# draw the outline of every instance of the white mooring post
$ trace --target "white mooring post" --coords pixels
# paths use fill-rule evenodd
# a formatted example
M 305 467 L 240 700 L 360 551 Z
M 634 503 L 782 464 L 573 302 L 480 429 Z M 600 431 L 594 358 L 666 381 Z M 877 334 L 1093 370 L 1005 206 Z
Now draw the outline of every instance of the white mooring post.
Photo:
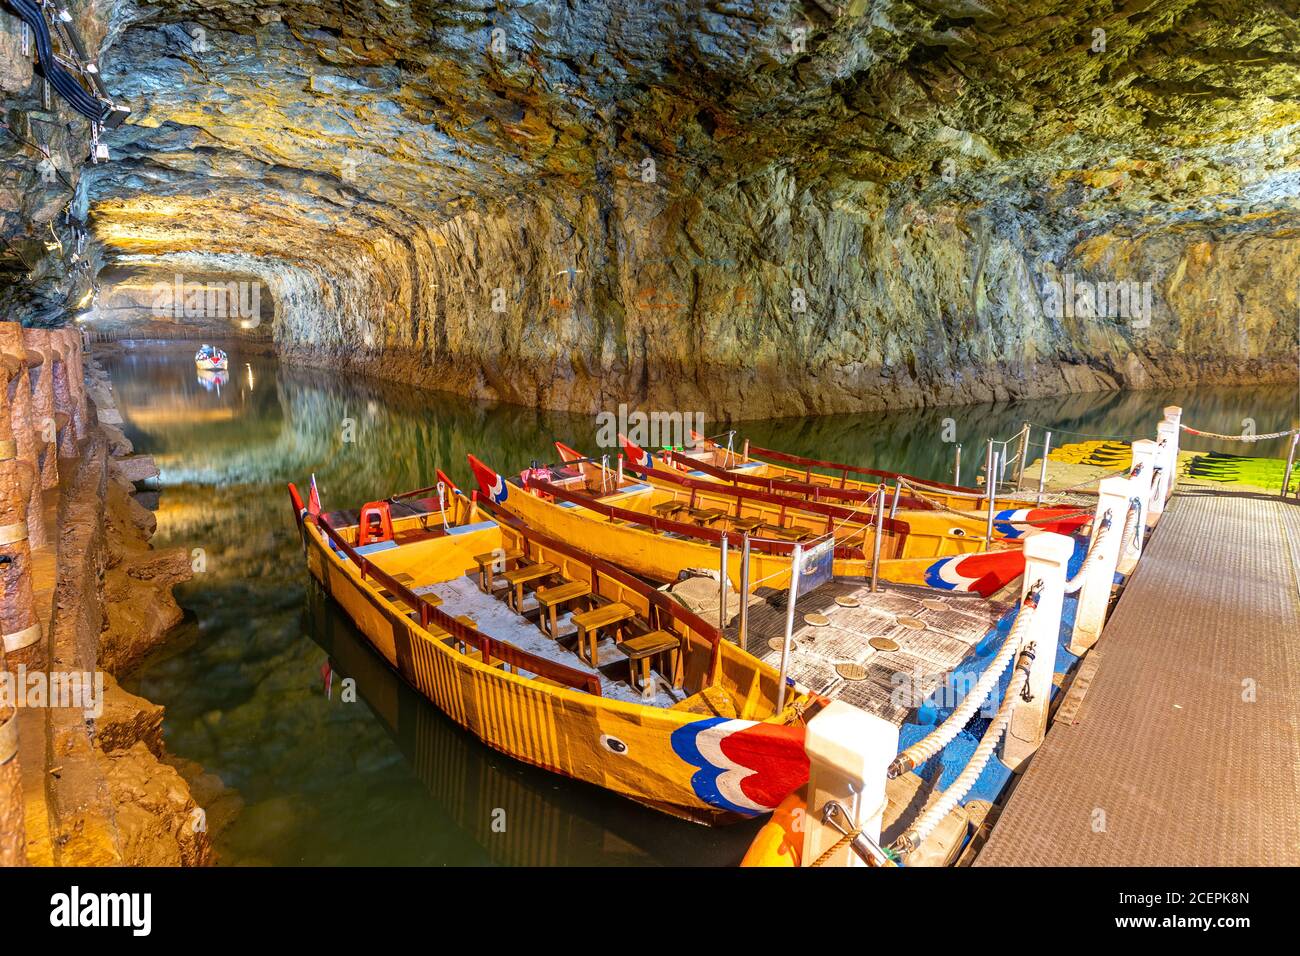
M 1166 499 L 1171 495 L 1177 481 L 1178 469 L 1178 459 L 1180 448 L 1181 424 L 1182 408 L 1178 406 L 1168 406 L 1163 409 L 1164 422 L 1173 426 L 1170 433 L 1171 439 L 1167 441 L 1166 451 L 1171 465 L 1170 477 L 1166 487 Z
M 1022 600 L 1038 580 L 1042 582 L 1036 610 L 1022 637 L 1022 649 L 1034 644 L 1034 656 L 1026 686 L 1028 699 L 1014 700 L 1006 734 L 1001 744 L 1001 760 L 1014 772 L 1020 772 L 1028 759 L 1036 752 L 1045 736 L 1059 635 L 1062 607 L 1069 560 L 1075 550 L 1072 537 L 1039 531 L 1027 534 L 1024 539 L 1025 568 L 1022 587 Z
M 1100 481 L 1098 503 L 1093 521 L 1094 541 L 1106 514 L 1110 515 L 1110 524 L 1105 536 L 1096 546 L 1091 566 L 1086 569 L 1080 588 L 1074 629 L 1069 650 L 1077 655 L 1094 646 L 1100 635 L 1103 626 L 1118 562 L 1130 499 L 1133 495 L 1131 479 L 1123 477 L 1112 477 Z
M 1138 470 L 1136 477 L 1137 481 L 1136 494 L 1141 500 L 1141 527 L 1144 535 L 1150 521 L 1150 502 L 1153 492 L 1155 469 L 1159 463 L 1159 449 L 1155 440 L 1140 440 L 1132 443 L 1132 469 Z
M 1164 420 L 1157 425 L 1158 464 L 1161 468 L 1160 479 L 1160 488 L 1152 495 L 1151 506 L 1152 524 L 1157 523 L 1173 490 L 1177 475 L 1177 438 L 1179 429 L 1178 425 Z
M 898 752 L 898 729 L 894 724 L 842 701 L 832 701 L 807 724 L 805 746 L 810 762 L 801 864 L 808 867 L 845 834 L 836 824 L 850 829 L 859 828 L 872 845 L 879 844 L 886 798 L 887 768 Z M 825 862 L 825 866 L 867 866 L 847 844 Z M 826 810 L 829 802 L 835 802 L 844 813 L 827 815 Z

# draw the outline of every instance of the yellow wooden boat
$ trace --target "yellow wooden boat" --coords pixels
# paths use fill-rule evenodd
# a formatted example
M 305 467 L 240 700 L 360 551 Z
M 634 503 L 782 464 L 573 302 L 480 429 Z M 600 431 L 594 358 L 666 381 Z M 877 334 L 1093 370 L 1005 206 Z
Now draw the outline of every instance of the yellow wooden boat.
M 513 483 L 470 454 L 470 464 L 484 496 L 530 525 L 560 540 L 578 542 L 583 550 L 654 581 L 673 582 L 686 569 L 719 569 L 724 532 L 709 525 L 727 514 L 719 508 L 714 515 L 699 509 L 679 520 L 673 493 L 641 482 L 608 490 L 577 469 L 528 471 Z M 1024 572 L 1024 556 L 1018 548 L 944 554 L 943 549 L 967 544 L 959 538 L 951 545 L 947 537 L 914 535 L 906 522 L 885 517 L 881 536 L 879 578 L 890 582 L 991 595 Z M 751 587 L 765 586 L 779 589 L 789 586 L 792 549 L 801 542 L 759 536 L 750 538 L 749 579 Z M 836 546 L 832 570 L 836 576 L 869 577 L 876 545 L 874 527 L 868 527 L 858 546 Z M 727 550 L 727 574 L 733 588 L 740 590 L 742 558 L 736 534 Z
M 625 461 L 640 463 L 621 472 L 558 441 L 554 443 L 562 461 L 588 474 L 587 486 L 613 489 L 642 479 L 672 495 L 686 513 L 703 510 L 726 512 L 711 525 L 731 532 L 749 531 L 785 540 L 808 540 L 831 531 L 839 544 L 865 546 L 870 540 L 875 514 L 875 494 L 855 503 L 802 498 L 792 503 L 790 496 L 724 482 L 711 474 L 671 459 L 658 461 L 624 438 Z M 972 553 L 988 549 L 985 539 L 988 529 L 987 513 L 938 509 L 912 496 L 885 496 L 888 516 L 906 524 L 913 541 L 912 556 L 922 555 L 917 539 L 934 542 L 933 555 Z M 1016 541 L 1033 529 L 1072 535 L 1092 519 L 1092 513 L 1075 508 L 998 510 L 993 523 L 994 548 L 1007 546 L 997 540 Z M 631 472 L 641 477 L 629 479 Z
M 732 644 L 692 611 L 621 570 L 499 510 L 460 495 L 442 474 L 439 497 L 424 497 L 432 488 L 366 504 L 358 511 L 322 513 L 313 487 L 310 510 L 292 484 L 289 488 L 310 571 L 391 667 L 455 721 L 492 747 L 524 762 L 602 787 L 668 813 L 708 823 L 769 812 L 808 778 L 802 721 L 820 705 L 795 689 L 782 713 L 775 712 L 779 674 Z
M 883 482 L 892 494 L 900 479 L 912 490 L 934 504 L 958 510 L 982 508 L 987 511 L 987 492 L 982 489 L 949 484 L 896 472 L 815 459 L 755 446 L 747 441 L 738 450 L 692 431 L 693 448 L 669 452 L 669 457 L 694 462 L 696 466 L 715 476 L 717 469 L 727 473 L 722 478 L 772 492 L 805 497 L 814 495 L 844 501 L 860 500 L 876 492 Z M 999 496 L 994 501 L 995 510 L 1024 511 L 1041 507 L 1034 499 L 1017 496 Z M 828 470 L 839 475 L 824 474 Z

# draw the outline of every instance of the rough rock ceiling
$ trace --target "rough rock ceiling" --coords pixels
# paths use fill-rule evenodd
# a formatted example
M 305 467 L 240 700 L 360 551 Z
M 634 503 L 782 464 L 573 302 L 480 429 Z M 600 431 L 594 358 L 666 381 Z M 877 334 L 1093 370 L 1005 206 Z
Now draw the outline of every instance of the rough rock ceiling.
M 667 189 L 683 192 L 738 180 L 772 162 L 790 166 L 802 181 L 867 181 L 889 185 L 903 199 L 974 204 L 1052 217 L 1064 237 L 1123 218 L 1147 223 L 1295 208 L 1300 24 L 1281 7 L 1250 2 L 866 2 L 831 4 L 766 2 L 408 3 L 355 1 L 319 3 L 162 2 L 119 7 L 105 76 L 137 113 L 113 144 L 119 161 L 95 173 L 90 189 L 98 234 L 115 249 L 149 252 L 196 248 L 265 253 L 285 251 L 277 226 L 342 237 L 452 217 L 549 191 L 598 191 L 614 178 L 639 176 L 646 157 Z
M 110 136 L 114 162 L 81 170 L 81 199 L 99 244 L 92 261 L 169 274 L 181 269 L 262 274 L 285 300 L 325 312 L 322 335 L 285 325 L 284 345 L 341 351 L 356 344 L 472 361 L 478 370 L 456 388 L 516 400 L 561 401 L 529 391 L 556 371 L 550 357 L 531 368 L 527 341 L 476 341 L 455 331 L 447 289 L 474 282 L 466 270 L 534 279 L 551 269 L 589 272 L 569 316 L 554 331 L 582 354 L 560 377 L 638 376 L 644 391 L 653 349 L 636 343 L 663 326 L 634 320 L 637 291 L 649 278 L 661 299 L 692 297 L 670 330 L 674 355 L 720 336 L 731 359 L 746 348 L 694 301 L 713 282 L 701 270 L 735 266 L 761 299 L 787 296 L 771 269 L 856 255 L 868 266 L 825 280 L 842 299 L 848 282 L 907 283 L 916 299 L 942 282 L 907 260 L 929 258 L 966 275 L 961 300 L 916 309 L 949 325 L 966 310 L 990 328 L 1017 322 L 1014 289 L 985 317 L 989 262 L 1083 264 L 1135 273 L 1133 264 L 1115 263 L 1115 243 L 1145 245 L 1294 240 L 1300 190 L 1300 26 L 1293 6 L 1230 1 L 917 0 L 481 2 L 97 0 L 79 11 L 89 35 L 105 37 L 101 67 L 110 89 L 133 106 L 131 122 Z M 838 310 L 822 343 L 796 347 L 798 361 L 886 370 L 901 361 L 916 381 L 931 329 L 873 339 L 882 319 L 859 307 L 867 327 L 841 328 Z M 1068 332 L 1038 343 L 1056 363 L 1097 360 L 1093 337 Z M 945 369 L 984 364 L 1024 350 L 1014 337 L 983 349 L 952 348 Z M 880 237 L 841 236 L 843 216 L 879 223 Z M 1104 346 L 1106 376 L 1137 345 Z M 523 304 L 534 312 L 568 299 L 544 289 Z M 585 245 L 577 254 L 554 253 L 570 239 Z

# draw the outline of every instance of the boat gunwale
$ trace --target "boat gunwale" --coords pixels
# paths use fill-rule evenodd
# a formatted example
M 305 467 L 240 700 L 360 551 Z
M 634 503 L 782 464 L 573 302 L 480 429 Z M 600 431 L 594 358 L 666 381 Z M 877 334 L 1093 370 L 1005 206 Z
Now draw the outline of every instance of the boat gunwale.
M 494 657 L 517 666 L 522 666 L 541 677 L 562 681 L 570 688 L 603 699 L 598 675 L 590 674 L 534 654 L 507 642 L 487 635 L 447 614 L 427 601 L 355 551 L 320 514 L 308 518 L 340 549 L 356 568 L 362 584 L 367 584 L 367 574 L 418 612 L 420 628 L 426 632 L 433 643 L 441 643 L 429 629 L 429 624 L 435 624 L 460 641 L 479 650 L 487 658 Z M 378 599 L 400 614 L 395 602 L 385 598 L 370 586 Z
M 803 511 L 824 517 L 852 520 L 863 526 L 874 526 L 876 519 L 875 505 L 866 516 L 860 510 L 824 501 L 805 500 L 785 495 L 695 478 L 675 469 L 648 469 L 637 466 L 625 465 L 626 470 L 650 480 L 660 478 L 676 486 L 706 493 L 778 506 L 793 511 Z M 905 536 L 912 532 L 907 520 L 885 516 L 883 520 L 883 530 Z M 751 534 L 751 542 L 756 538 Z
M 746 447 L 745 460 L 768 464 L 761 459 L 770 458 L 776 460 L 772 464 L 796 464 L 803 465 L 807 468 L 816 467 L 840 471 L 847 475 L 851 473 L 889 479 L 913 481 L 950 492 L 959 492 L 987 497 L 987 492 L 983 489 L 963 486 L 922 478 L 906 473 L 875 469 L 831 461 L 815 459 L 750 444 Z M 721 447 L 712 442 L 716 448 Z
M 667 533 L 677 534 L 711 545 L 721 545 L 725 532 L 645 514 L 617 506 L 588 495 L 562 488 L 545 481 L 530 479 L 520 490 L 525 494 L 535 489 L 553 497 L 559 498 L 596 513 L 642 526 L 657 537 Z M 749 536 L 751 550 L 771 556 L 789 558 L 793 555 L 796 543 L 761 537 Z M 858 561 L 865 560 L 859 549 L 836 545 L 834 549 L 835 557 L 841 560 Z M 814 542 L 798 543 L 800 548 L 806 551 Z M 813 541 L 828 537 L 825 532 Z

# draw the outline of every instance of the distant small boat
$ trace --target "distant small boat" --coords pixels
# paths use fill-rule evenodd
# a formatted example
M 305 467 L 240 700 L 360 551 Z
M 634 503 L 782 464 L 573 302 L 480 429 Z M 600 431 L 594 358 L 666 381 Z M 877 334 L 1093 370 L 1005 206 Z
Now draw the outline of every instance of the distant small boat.
M 195 354 L 195 364 L 198 369 L 208 371 L 223 371 L 227 369 L 228 359 L 227 354 L 221 349 L 204 343 Z

